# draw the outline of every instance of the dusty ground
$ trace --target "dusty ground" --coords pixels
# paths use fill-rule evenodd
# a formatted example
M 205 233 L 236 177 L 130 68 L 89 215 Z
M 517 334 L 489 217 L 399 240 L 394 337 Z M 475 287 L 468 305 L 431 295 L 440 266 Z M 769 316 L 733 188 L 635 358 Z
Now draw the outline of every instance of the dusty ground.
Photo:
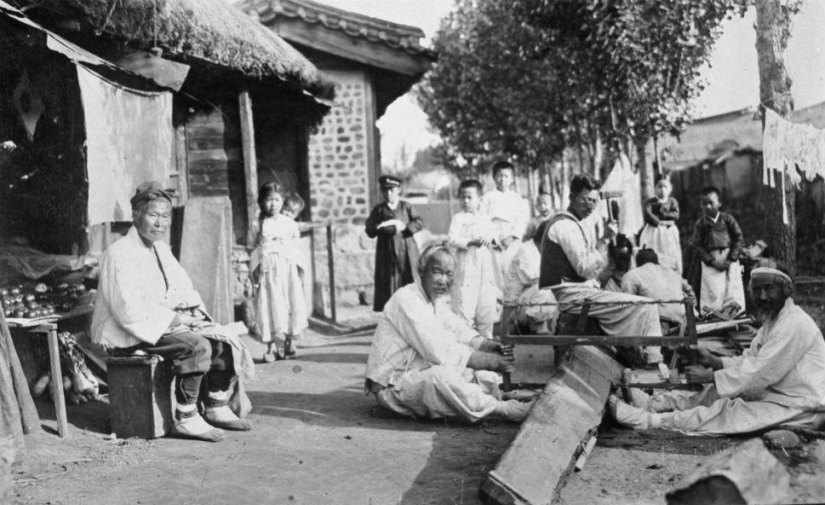
M 374 401 L 361 392 L 369 335 L 327 336 L 310 331 L 296 360 L 257 365 L 258 377 L 248 387 L 254 408 L 250 416 L 255 428 L 252 432 L 231 434 L 224 442 L 213 444 L 167 438 L 149 441 L 109 439 L 107 404 L 102 402 L 69 407 L 70 437 L 62 440 L 55 435 L 54 411 L 48 403 L 39 403 L 44 432 L 29 437 L 26 471 L 15 475 L 14 503 L 21 504 L 240 504 L 425 504 L 464 505 L 478 504 L 477 490 L 483 475 L 491 469 L 516 434 L 518 426 L 491 421 L 479 426 L 419 422 L 375 416 Z M 664 503 L 664 493 L 711 454 L 741 442 L 737 439 L 683 438 L 656 431 L 635 433 L 605 425 L 584 470 L 572 476 L 556 502 L 566 504 Z M 798 466 L 799 482 L 818 482 L 823 469 L 810 464 Z M 814 494 L 807 488 L 798 491 L 798 502 L 816 502 L 825 492 Z M 254 356 L 261 356 L 264 347 L 248 339 Z

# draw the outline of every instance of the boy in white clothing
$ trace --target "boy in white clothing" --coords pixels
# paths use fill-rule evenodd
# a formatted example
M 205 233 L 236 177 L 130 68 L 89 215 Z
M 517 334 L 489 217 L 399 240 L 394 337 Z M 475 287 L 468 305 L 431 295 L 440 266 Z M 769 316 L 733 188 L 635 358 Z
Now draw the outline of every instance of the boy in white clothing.
M 519 194 L 512 189 L 515 176 L 514 166 L 510 162 L 500 161 L 493 165 L 493 177 L 497 188 L 485 194 L 481 206 L 481 211 L 491 218 L 496 230 L 496 235 L 492 243 L 493 258 L 495 281 L 499 291 L 504 291 L 504 279 L 510 263 L 516 251 L 518 244 L 524 235 L 529 217 L 529 207 Z
M 482 186 L 478 180 L 464 180 L 459 187 L 459 200 L 462 211 L 453 216 L 448 233 L 449 244 L 454 251 L 456 260 L 455 277 L 452 287 L 452 309 L 481 335 L 487 338 L 492 338 L 492 330 L 496 315 L 496 301 L 497 297 L 490 246 L 496 236 L 496 231 L 489 216 L 479 212 Z

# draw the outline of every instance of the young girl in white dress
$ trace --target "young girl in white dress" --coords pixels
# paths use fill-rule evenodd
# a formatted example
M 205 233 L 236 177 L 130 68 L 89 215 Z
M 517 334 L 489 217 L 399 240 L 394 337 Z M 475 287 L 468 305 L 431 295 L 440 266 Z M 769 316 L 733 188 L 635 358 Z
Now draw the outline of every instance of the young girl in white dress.
M 269 344 L 263 360 L 268 362 L 295 356 L 295 341 L 300 339 L 302 333 L 308 326 L 308 317 L 303 287 L 304 264 L 299 249 L 299 230 L 294 218 L 281 214 L 285 196 L 284 188 L 274 181 L 261 186 L 258 197 L 260 216 L 250 229 L 250 246 L 254 248 L 250 264 L 256 289 L 255 293 L 256 323 L 262 341 Z
M 653 249 L 657 253 L 660 264 L 671 268 L 681 275 L 683 270 L 679 230 L 675 223 L 679 218 L 680 210 L 677 200 L 671 196 L 672 190 L 671 182 L 665 178 L 660 178 L 655 185 L 655 196 L 646 201 L 644 209 L 645 225 L 641 232 L 639 240 L 640 249 L 645 248 Z

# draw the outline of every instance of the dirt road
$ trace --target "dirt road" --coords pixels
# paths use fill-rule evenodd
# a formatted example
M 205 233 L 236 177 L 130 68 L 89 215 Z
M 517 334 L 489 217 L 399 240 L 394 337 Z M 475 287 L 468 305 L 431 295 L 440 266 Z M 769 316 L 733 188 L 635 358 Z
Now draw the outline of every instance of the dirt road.
M 48 404 L 39 404 L 46 432 L 30 438 L 28 472 L 16 476 L 15 501 L 22 504 L 100 505 L 139 504 L 373 504 L 478 504 L 477 491 L 482 474 L 492 467 L 518 430 L 516 425 L 492 422 L 477 427 L 376 417 L 373 413 L 374 401 L 362 393 L 364 367 L 369 341 L 368 336 L 328 337 L 310 331 L 297 359 L 256 366 L 258 376 L 248 389 L 254 407 L 250 417 L 255 429 L 247 433 L 232 433 L 221 443 L 213 444 L 165 438 L 156 440 L 109 440 L 107 405 L 100 403 L 69 408 L 70 438 L 62 440 L 53 435 L 54 415 Z M 261 344 L 247 340 L 256 358 L 264 352 Z

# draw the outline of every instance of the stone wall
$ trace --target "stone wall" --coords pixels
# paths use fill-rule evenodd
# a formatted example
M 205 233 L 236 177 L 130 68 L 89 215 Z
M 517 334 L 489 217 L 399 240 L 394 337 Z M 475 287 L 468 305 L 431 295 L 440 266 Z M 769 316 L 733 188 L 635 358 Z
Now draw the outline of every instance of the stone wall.
M 370 212 L 370 185 L 375 184 L 370 173 L 370 159 L 376 157 L 371 133 L 374 127 L 373 108 L 370 102 L 373 98 L 369 76 L 361 71 L 325 71 L 337 84 L 336 102 L 344 107 L 334 107 L 309 142 L 310 195 L 313 221 L 333 220 L 333 253 L 337 303 L 353 304 L 358 302 L 358 292 L 364 292 L 370 301 L 372 293 L 375 241 L 367 238 L 364 232 L 364 224 Z M 324 299 L 328 300 L 329 279 L 326 230 L 320 229 L 315 231 L 316 275 L 319 291 L 326 293 Z

